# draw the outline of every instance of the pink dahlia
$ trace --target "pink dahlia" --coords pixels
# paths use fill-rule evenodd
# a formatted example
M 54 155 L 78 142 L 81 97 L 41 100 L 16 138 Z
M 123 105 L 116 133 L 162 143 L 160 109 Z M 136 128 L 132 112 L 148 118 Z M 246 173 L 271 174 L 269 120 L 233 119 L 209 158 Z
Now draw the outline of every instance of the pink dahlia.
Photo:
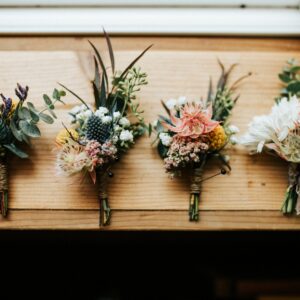
M 172 125 L 165 123 L 164 122 L 164 126 L 169 130 L 178 134 L 178 136 L 185 137 L 197 138 L 201 135 L 206 134 L 214 130 L 218 126 L 219 122 L 212 120 L 212 107 L 210 106 L 204 110 L 202 104 L 188 103 L 181 108 L 181 114 L 180 118 L 176 117 L 173 113 L 170 117 Z

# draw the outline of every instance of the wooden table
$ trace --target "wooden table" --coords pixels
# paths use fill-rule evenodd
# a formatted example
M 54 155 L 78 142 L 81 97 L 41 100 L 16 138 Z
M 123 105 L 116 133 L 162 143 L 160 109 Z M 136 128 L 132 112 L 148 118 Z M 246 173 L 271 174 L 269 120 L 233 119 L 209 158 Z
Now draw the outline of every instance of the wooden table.
M 163 168 L 163 164 L 151 143 L 152 139 L 144 136 L 114 169 L 114 178 L 110 180 L 109 195 L 113 212 L 111 225 L 100 230 L 225 230 L 300 229 L 300 217 L 283 217 L 279 211 L 287 184 L 287 165 L 282 160 L 267 156 L 249 156 L 241 146 L 227 151 L 231 158 L 232 174 L 204 182 L 200 210 L 200 222 L 190 224 L 188 216 L 189 183 L 184 179 L 169 179 Z M 240 98 L 232 116 L 232 122 L 244 132 L 253 115 L 268 112 L 281 86 L 277 76 L 286 60 L 292 57 L 300 59 L 300 40 L 290 39 L 220 38 L 190 37 L 179 38 L 147 37 L 114 37 L 113 42 L 116 53 L 117 67 L 122 68 L 147 45 L 154 43 L 153 49 L 138 64 L 149 74 L 149 85 L 142 90 L 140 97 L 147 121 L 153 121 L 162 110 L 160 100 L 186 95 L 192 100 L 206 94 L 209 75 L 216 81 L 219 74 L 218 57 L 226 66 L 239 62 L 231 81 L 252 70 L 253 76 L 245 81 L 239 88 Z M 61 121 L 67 122 L 67 112 L 77 101 L 69 95 L 65 106 L 57 105 L 59 120 L 52 126 L 42 126 L 43 136 L 39 142 L 33 141 L 29 161 L 12 157 L 9 163 L 10 175 L 10 213 L 6 219 L 0 218 L 0 229 L 67 229 L 98 230 L 99 208 L 96 188 L 87 178 L 81 185 L 79 177 L 65 178 L 56 175 L 54 138 L 61 127 Z M 93 66 L 86 37 L 1 37 L 0 42 L 0 89 L 6 96 L 13 95 L 16 81 L 30 86 L 30 101 L 42 106 L 42 94 L 51 92 L 58 82 L 62 82 L 92 104 L 93 99 L 90 81 L 93 74 Z M 107 54 L 103 39 L 90 37 L 101 49 L 107 59 Z M 204 176 L 209 176 L 218 170 L 213 163 Z

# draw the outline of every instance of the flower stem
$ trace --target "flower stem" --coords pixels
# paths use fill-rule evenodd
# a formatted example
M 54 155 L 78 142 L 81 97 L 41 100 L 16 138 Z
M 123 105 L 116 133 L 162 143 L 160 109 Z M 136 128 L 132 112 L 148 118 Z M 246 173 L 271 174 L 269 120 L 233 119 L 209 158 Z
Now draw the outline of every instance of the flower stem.
M 191 193 L 190 196 L 189 213 L 189 220 L 192 221 L 198 221 L 199 219 L 199 205 L 200 193 Z
M 5 217 L 7 216 L 8 208 L 8 184 L 7 165 L 5 151 L 0 151 L 1 152 L 0 163 L 0 206 L 1 214 Z
M 104 198 L 100 200 L 100 221 L 99 219 L 100 226 L 105 226 L 110 224 L 111 212 L 110 206 L 109 205 L 108 198 Z

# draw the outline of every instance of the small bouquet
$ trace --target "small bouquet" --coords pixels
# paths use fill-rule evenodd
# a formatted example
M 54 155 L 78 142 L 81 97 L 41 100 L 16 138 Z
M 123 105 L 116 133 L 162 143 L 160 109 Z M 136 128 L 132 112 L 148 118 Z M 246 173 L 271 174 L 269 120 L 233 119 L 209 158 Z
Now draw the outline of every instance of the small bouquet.
M 60 173 L 69 176 L 79 172 L 83 172 L 83 174 L 89 174 L 94 183 L 98 183 L 99 192 L 98 196 L 100 205 L 100 225 L 108 225 L 110 221 L 111 212 L 108 200 L 107 188 L 108 178 L 113 176 L 111 169 L 113 163 L 119 159 L 120 155 L 128 150 L 135 142 L 135 140 L 145 132 L 146 126 L 142 114 L 144 113 L 139 108 L 139 104 L 136 99 L 136 94 L 142 86 L 147 84 L 147 75 L 138 68 L 133 67 L 135 64 L 151 46 L 146 49 L 122 72 L 115 72 L 114 54 L 109 36 L 104 31 L 110 56 L 112 75 L 111 90 L 110 88 L 107 70 L 99 53 L 95 46 L 90 42 L 95 54 L 94 58 L 95 68 L 95 76 L 92 83 L 95 101 L 95 108 L 90 107 L 83 99 L 66 87 L 62 85 L 65 89 L 78 98 L 82 105 L 76 106 L 70 111 L 71 121 L 71 126 L 61 130 L 57 136 L 56 142 L 59 147 L 59 151 L 57 157 L 57 166 Z
M 28 156 L 24 151 L 19 148 L 19 144 L 30 144 L 30 138 L 38 138 L 41 134 L 38 124 L 41 120 L 49 124 L 53 123 L 56 116 L 54 112 L 55 104 L 57 101 L 62 102 L 60 98 L 65 95 L 65 91 L 59 91 L 55 89 L 53 93 L 53 101 L 44 93 L 44 100 L 46 105 L 41 111 L 37 110 L 32 102 L 26 101 L 28 94 L 29 86 L 23 87 L 18 83 L 15 92 L 18 100 L 14 100 L 1 94 L 2 102 L 0 105 L 0 206 L 2 215 L 6 217 L 8 210 L 8 186 L 7 157 L 9 152 L 21 158 L 27 158 Z M 49 114 L 45 113 L 47 110 Z
M 222 63 L 219 62 L 222 72 L 215 91 L 213 90 L 212 81 L 210 80 L 208 95 L 205 101 L 201 100 L 192 102 L 187 102 L 185 96 L 178 99 L 171 99 L 162 104 L 167 113 L 167 116 L 160 115 L 158 119 L 154 124 L 150 126 L 150 135 L 153 127 L 157 134 L 156 140 L 158 152 L 164 160 L 164 165 L 166 170 L 172 177 L 181 175 L 183 169 L 187 169 L 190 173 L 191 177 L 189 211 L 189 221 L 198 221 L 199 217 L 199 204 L 201 189 L 201 184 L 205 179 L 201 178 L 206 164 L 209 159 L 215 157 L 220 160 L 222 165 L 220 173 L 213 176 L 227 173 L 230 169 L 228 156 L 223 155 L 222 151 L 228 143 L 235 143 L 235 139 L 234 135 L 239 131 L 236 126 L 230 125 L 228 120 L 230 116 L 238 97 L 234 97 L 234 91 L 237 85 L 245 76 L 238 80 L 229 88 L 227 84 L 229 76 L 235 65 L 231 66 L 227 72 Z
M 283 204 L 281 210 L 283 214 L 291 214 L 295 212 L 300 215 L 300 201 L 299 197 L 300 191 L 300 66 L 293 60 L 289 60 L 287 65 L 279 75 L 279 77 L 285 85 L 272 108 L 270 113 L 266 115 L 255 116 L 249 125 L 248 132 L 239 139 L 239 143 L 246 146 L 249 150 L 251 154 L 261 153 L 263 152 L 275 155 L 283 159 L 288 162 L 288 186 Z

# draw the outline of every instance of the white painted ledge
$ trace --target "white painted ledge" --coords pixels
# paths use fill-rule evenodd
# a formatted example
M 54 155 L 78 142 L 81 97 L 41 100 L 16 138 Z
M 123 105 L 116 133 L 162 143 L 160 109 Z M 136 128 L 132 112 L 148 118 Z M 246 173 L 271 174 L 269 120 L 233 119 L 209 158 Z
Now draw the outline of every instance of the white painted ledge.
M 296 9 L 262 8 L 257 9 L 251 8 L 244 9 L 234 8 L 141 8 L 124 8 L 106 7 L 88 8 L 55 7 L 51 8 L 0 8 L 0 34 L 98 34 L 102 31 L 102 27 L 112 34 L 171 34 L 228 35 L 292 36 L 300 36 L 300 11 Z

